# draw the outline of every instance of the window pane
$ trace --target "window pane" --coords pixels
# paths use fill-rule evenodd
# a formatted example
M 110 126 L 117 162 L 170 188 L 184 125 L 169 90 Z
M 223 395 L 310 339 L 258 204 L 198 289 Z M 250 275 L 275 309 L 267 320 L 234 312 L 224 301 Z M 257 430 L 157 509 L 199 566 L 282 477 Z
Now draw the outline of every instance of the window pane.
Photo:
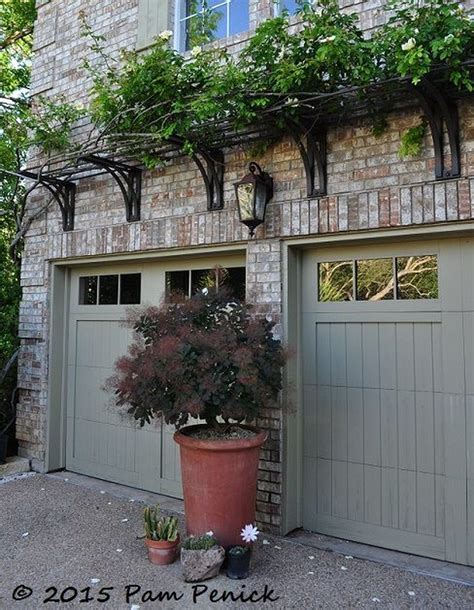
M 246 278 L 246 272 L 245 267 L 238 267 L 236 268 L 227 268 L 223 269 L 219 279 L 219 289 L 223 289 L 228 291 L 230 296 L 240 300 L 245 300 Z
M 79 278 L 79 304 L 84 305 L 95 305 L 97 302 L 97 276 L 87 276 Z
M 323 302 L 328 301 L 348 301 L 353 300 L 353 266 L 352 261 L 338 261 L 336 262 L 323 262 L 318 265 L 319 269 L 318 273 L 319 279 L 319 301 Z
M 133 274 L 122 274 L 120 277 L 120 304 L 139 304 L 141 300 L 141 273 L 135 273 Z
M 425 256 L 397 257 L 397 297 L 400 299 L 438 299 L 438 270 L 437 257 L 434 255 L 423 255 Z
M 297 0 L 280 0 L 280 4 L 281 10 L 287 10 L 290 14 L 294 14 L 299 8 Z
M 227 4 L 216 3 L 207 3 L 207 9 L 203 10 L 203 3 L 196 0 L 189 0 L 185 3 L 185 10 L 181 10 L 181 30 L 180 35 L 182 43 L 181 50 L 188 50 L 195 46 L 200 46 L 207 43 L 227 35 Z
M 112 304 L 118 304 L 118 275 L 105 275 L 99 277 L 99 304 L 103 305 Z
M 176 295 L 180 294 L 184 297 L 189 297 L 189 271 L 178 271 L 166 272 L 166 295 L 168 296 L 172 294 Z
M 195 294 L 198 292 L 207 292 L 208 293 L 215 292 L 216 288 L 216 274 L 215 270 L 211 269 L 212 270 L 206 269 L 208 270 L 192 270 L 191 283 L 191 294 Z
M 249 0 L 232 0 L 230 6 L 230 14 L 229 35 L 235 34 L 249 30 Z
M 392 258 L 386 258 L 384 259 L 373 259 L 356 261 L 357 300 L 368 300 L 372 301 L 389 300 L 394 299 L 394 283 L 393 262 Z

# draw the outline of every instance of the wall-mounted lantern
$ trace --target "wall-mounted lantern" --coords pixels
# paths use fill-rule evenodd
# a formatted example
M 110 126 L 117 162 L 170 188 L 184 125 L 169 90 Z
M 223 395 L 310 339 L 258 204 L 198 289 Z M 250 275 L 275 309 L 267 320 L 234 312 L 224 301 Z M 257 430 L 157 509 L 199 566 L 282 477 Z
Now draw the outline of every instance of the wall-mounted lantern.
M 257 163 L 253 162 L 249 166 L 249 172 L 241 181 L 234 183 L 238 206 L 240 221 L 248 227 L 250 232 L 250 236 L 254 235 L 255 228 L 259 225 L 264 222 L 266 209 L 267 204 L 273 196 L 273 178 L 263 171 Z

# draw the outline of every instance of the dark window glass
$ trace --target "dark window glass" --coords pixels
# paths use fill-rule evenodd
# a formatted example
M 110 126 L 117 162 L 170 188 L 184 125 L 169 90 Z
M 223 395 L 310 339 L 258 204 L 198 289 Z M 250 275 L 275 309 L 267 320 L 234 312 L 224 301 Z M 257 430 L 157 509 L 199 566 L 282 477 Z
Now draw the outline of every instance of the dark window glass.
M 216 288 L 216 271 L 213 269 L 208 270 L 191 270 L 191 294 L 195 294 L 198 292 L 204 292 L 208 293 L 215 292 Z
M 104 275 L 99 277 L 99 304 L 101 305 L 118 304 L 118 275 Z
M 84 305 L 95 305 L 97 302 L 97 276 L 87 276 L 79 278 L 79 304 Z
M 323 302 L 332 301 L 348 301 L 353 300 L 353 265 L 352 261 L 336 261 L 334 262 L 325 262 L 319 263 L 319 287 L 318 291 L 319 297 L 319 301 Z
M 438 270 L 437 257 L 434 255 L 424 255 L 422 256 L 399 257 L 396 259 L 397 275 L 397 299 L 438 299 Z
M 245 300 L 246 284 L 246 272 L 245 267 L 237 267 L 235 268 L 227 268 L 223 269 L 219 282 L 219 290 L 222 288 L 228 291 L 230 296 L 240 300 Z
M 357 300 L 373 301 L 390 300 L 394 298 L 394 283 L 393 258 L 381 258 L 375 259 L 360 260 L 356 262 Z
M 189 297 L 189 271 L 178 271 L 166 272 L 166 292 L 167 296 L 174 294 L 181 294 L 185 297 Z
M 120 304 L 139 304 L 141 300 L 141 273 L 134 273 L 132 274 L 122 274 L 120 277 Z

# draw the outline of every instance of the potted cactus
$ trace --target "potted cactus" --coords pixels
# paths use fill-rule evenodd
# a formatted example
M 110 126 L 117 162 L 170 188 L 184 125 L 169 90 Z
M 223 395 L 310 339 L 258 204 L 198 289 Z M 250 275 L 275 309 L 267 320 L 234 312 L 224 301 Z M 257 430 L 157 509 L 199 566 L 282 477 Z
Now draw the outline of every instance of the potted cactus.
M 259 534 L 257 527 L 252 524 L 248 524 L 241 530 L 241 537 L 245 545 L 234 545 L 227 549 L 226 556 L 226 573 L 229 578 L 234 579 L 244 579 L 248 577 L 252 552 L 252 548 L 250 545 L 256 541 Z
M 144 511 L 145 540 L 148 550 L 148 555 L 150 562 L 156 565 L 165 565 L 173 563 L 175 561 L 177 549 L 179 543 L 178 520 L 176 517 L 168 516 L 160 516 L 160 510 L 159 505 L 146 507 Z
M 212 578 L 217 576 L 225 558 L 225 551 L 223 547 L 219 545 L 212 532 L 207 533 L 199 536 L 191 536 L 184 540 L 181 550 L 181 561 L 183 569 L 183 575 L 186 582 L 198 582 Z
M 223 547 L 239 544 L 242 524 L 255 522 L 256 488 L 260 450 L 267 438 L 267 433 L 253 426 L 261 413 L 280 406 L 280 391 L 282 387 L 282 368 L 287 357 L 281 343 L 273 334 L 274 322 L 253 313 L 250 305 L 237 301 L 222 291 L 218 293 L 198 294 L 187 300 L 167 300 L 158 307 L 150 307 L 131 314 L 130 321 L 136 333 L 136 341 L 130 346 L 128 354 L 117 361 L 115 376 L 108 380 L 107 386 L 115 395 L 116 404 L 127 408 L 129 413 L 143 425 L 158 416 L 177 428 L 174 439 L 180 446 L 181 465 L 187 533 L 195 535 L 212 529 Z M 203 424 L 186 426 L 192 418 L 201 418 Z

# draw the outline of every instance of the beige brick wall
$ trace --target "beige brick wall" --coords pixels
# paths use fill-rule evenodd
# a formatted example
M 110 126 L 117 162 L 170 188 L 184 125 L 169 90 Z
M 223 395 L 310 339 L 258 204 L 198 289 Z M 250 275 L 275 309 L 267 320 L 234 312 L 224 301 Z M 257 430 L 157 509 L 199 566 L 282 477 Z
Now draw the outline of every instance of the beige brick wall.
M 461 126 L 462 178 L 438 182 L 433 179 L 434 156 L 430 138 L 426 137 L 424 155 L 418 160 L 400 161 L 398 151 L 401 133 L 408 127 L 417 123 L 421 111 L 417 108 L 390 116 L 388 131 L 376 139 L 365 121 L 356 121 L 330 130 L 328 134 L 328 197 L 308 199 L 302 163 L 294 143 L 287 138 L 270 148 L 259 162 L 275 179 L 275 192 L 265 225 L 257 230 L 256 239 L 248 242 L 247 253 L 249 297 L 261 311 L 270 314 L 280 325 L 282 301 L 281 286 L 282 278 L 281 239 L 292 236 L 304 236 L 473 219 L 474 212 L 474 110 L 471 102 L 466 101 L 460 106 Z M 19 376 L 21 391 L 17 429 L 21 454 L 34 457 L 39 469 L 45 454 L 51 261 L 66 258 L 181 247 L 223 244 L 247 240 L 247 232 L 238 220 L 232 184 L 246 172 L 249 160 L 242 150 L 226 150 L 224 210 L 208 213 L 203 182 L 195 166 L 186 158 L 178 159 L 164 169 L 144 172 L 141 222 L 125 223 L 125 213 L 120 191 L 111 178 L 104 176 L 78 181 L 75 231 L 63 233 L 59 209 L 53 204 L 44 217 L 35 221 L 27 237 L 22 272 L 23 297 L 20 322 L 22 345 Z M 33 70 L 34 93 L 63 94 L 70 100 L 86 102 L 89 83 L 80 64 L 89 53 L 86 41 L 80 38 L 79 12 L 84 11 L 95 30 L 106 36 L 111 51 L 134 46 L 136 36 L 137 0 L 53 0 L 39 3 Z M 261 423 L 271 433 L 262 455 L 258 501 L 258 516 L 268 529 L 277 531 L 280 525 L 281 485 L 281 420 L 279 411 L 263 413 Z M 382 20 L 381 1 L 373 0 L 364 2 L 340 0 L 344 10 L 357 10 L 364 28 L 372 28 Z M 251 0 L 251 27 L 272 13 L 271 0 Z M 46 195 L 39 188 L 28 202 L 30 211 L 44 204 Z M 237 50 L 242 45 L 245 35 L 238 35 L 231 41 Z M 78 131 L 87 131 L 85 122 Z

